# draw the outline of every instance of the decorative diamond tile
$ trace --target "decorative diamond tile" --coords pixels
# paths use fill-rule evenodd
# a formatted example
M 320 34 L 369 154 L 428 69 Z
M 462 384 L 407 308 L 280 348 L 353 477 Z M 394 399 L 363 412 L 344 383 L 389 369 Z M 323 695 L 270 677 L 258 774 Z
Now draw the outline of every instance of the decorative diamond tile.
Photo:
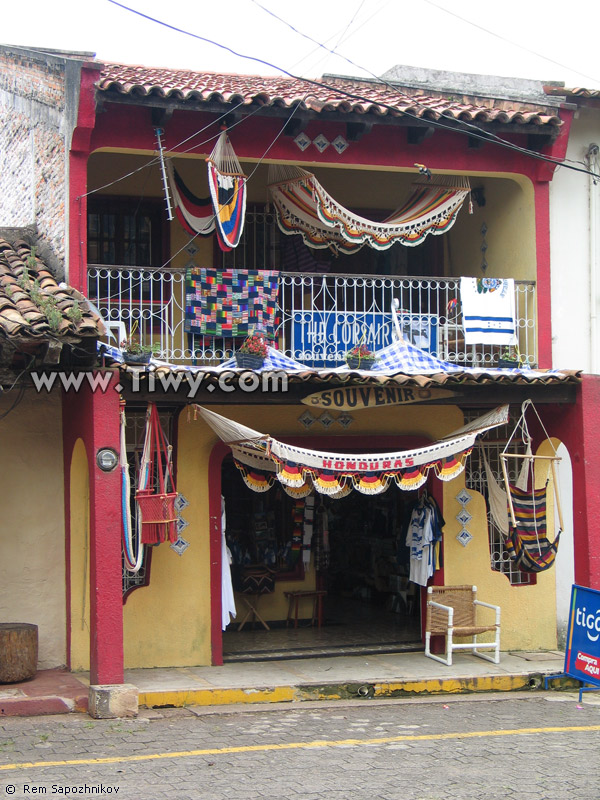
M 349 146 L 349 144 L 342 135 L 338 135 L 331 143 L 340 156 Z
M 179 493 L 175 499 L 174 504 L 175 510 L 179 513 L 185 508 L 189 505 L 189 502 L 185 496 Z
M 465 548 L 467 545 L 473 538 L 469 531 L 463 528 L 456 538 Z
M 177 554 L 181 556 L 189 546 L 191 544 L 180 536 L 177 541 L 171 544 L 170 548 L 174 550 Z
M 467 512 L 465 508 L 463 508 L 460 513 L 455 517 L 463 526 L 467 525 L 470 520 L 472 519 L 472 515 Z
M 178 515 L 176 524 L 177 526 L 178 536 L 180 536 L 181 532 L 190 524 L 187 520 L 180 516 L 179 517 Z
M 336 421 L 334 417 L 328 412 L 324 412 L 318 419 L 321 424 L 326 428 L 329 428 Z
M 302 152 L 311 144 L 311 141 L 307 134 L 302 132 L 295 137 L 294 141 Z
M 320 153 L 322 153 L 326 150 L 330 143 L 328 139 L 322 134 L 319 134 L 313 141 L 314 146 L 317 148 Z
M 193 257 L 197 254 L 198 250 L 198 248 L 194 241 L 190 241 L 185 248 L 186 252 L 191 256 Z
M 308 429 L 317 419 L 312 415 L 310 411 L 306 410 L 297 420 L 304 425 Z
M 470 502 L 472 498 L 470 494 L 467 490 L 463 488 L 456 497 L 457 502 L 464 507 Z
M 337 421 L 343 428 L 346 428 L 353 423 L 354 419 L 348 412 L 344 412 L 338 416 Z

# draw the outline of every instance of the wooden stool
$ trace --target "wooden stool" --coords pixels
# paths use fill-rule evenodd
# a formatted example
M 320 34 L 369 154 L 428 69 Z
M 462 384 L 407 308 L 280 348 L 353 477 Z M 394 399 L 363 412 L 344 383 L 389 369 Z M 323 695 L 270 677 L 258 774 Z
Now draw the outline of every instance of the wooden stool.
M 30 679 L 36 674 L 38 655 L 38 626 L 30 623 L 0 623 L 0 683 L 15 683 Z
M 328 593 L 324 590 L 314 590 L 312 591 L 298 591 L 284 592 L 285 597 L 289 599 L 288 612 L 286 623 L 287 628 L 292 618 L 292 612 L 293 610 L 294 628 L 298 628 L 298 612 L 300 599 L 309 598 L 313 600 L 313 609 L 311 625 L 315 625 L 315 619 L 320 630 L 322 623 L 323 597 Z
M 246 614 L 236 630 L 241 631 L 248 620 L 252 617 L 253 625 L 257 619 L 263 625 L 265 629 L 269 631 L 270 627 L 260 615 L 257 610 L 258 600 L 262 593 L 251 594 L 251 596 L 256 599 L 252 602 L 248 599 L 248 593 L 244 593 L 240 595 L 248 609 Z

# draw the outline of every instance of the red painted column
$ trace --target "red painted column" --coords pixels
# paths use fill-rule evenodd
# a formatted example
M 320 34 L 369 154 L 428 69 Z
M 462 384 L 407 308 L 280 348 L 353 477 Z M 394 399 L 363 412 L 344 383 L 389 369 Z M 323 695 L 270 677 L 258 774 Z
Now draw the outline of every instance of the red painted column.
M 575 581 L 580 585 L 600 590 L 600 483 L 600 439 L 597 432 L 597 421 L 600 404 L 600 375 L 584 375 L 577 403 L 573 406 L 541 407 L 540 412 L 549 434 L 558 438 L 565 444 L 571 457 L 573 476 L 573 514 L 575 562 Z
M 537 318 L 538 340 L 538 363 L 540 368 L 550 368 L 552 364 L 552 335 L 551 310 L 550 238 L 549 201 L 549 182 L 545 181 L 534 183 L 535 189 L 536 257 L 537 261 Z
M 110 473 L 104 472 L 97 466 L 96 457 L 98 450 L 109 447 L 118 453 L 120 448 L 119 413 L 119 394 L 115 389 L 120 373 L 115 372 L 108 387 L 104 391 L 98 388 L 93 392 L 85 382 L 80 391 L 63 392 L 63 432 L 65 452 L 65 490 L 68 496 L 70 491 L 67 468 L 75 441 L 80 438 L 84 441 L 88 457 L 89 481 L 90 527 L 89 557 L 90 563 L 90 684 L 123 684 L 123 614 L 121 546 L 121 475 L 118 467 Z

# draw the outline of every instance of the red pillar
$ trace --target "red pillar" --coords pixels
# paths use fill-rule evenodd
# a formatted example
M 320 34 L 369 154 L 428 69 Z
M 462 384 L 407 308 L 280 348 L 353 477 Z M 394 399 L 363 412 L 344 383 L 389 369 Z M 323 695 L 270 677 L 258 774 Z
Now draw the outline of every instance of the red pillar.
M 575 566 L 575 581 L 580 585 L 600 590 L 600 481 L 600 440 L 597 421 L 600 404 L 600 375 L 584 375 L 576 405 L 549 408 L 545 407 L 540 411 L 549 434 L 557 437 L 567 446 L 571 458 L 573 474 L 573 507 Z
M 98 387 L 94 392 L 85 383 L 79 392 L 70 391 L 63 394 L 63 425 L 65 448 L 65 465 L 70 459 L 74 443 L 79 437 L 84 441 L 88 457 L 90 498 L 90 684 L 123 684 L 123 614 L 121 548 L 121 475 L 118 467 L 111 472 L 103 472 L 97 465 L 96 456 L 99 449 L 111 448 L 119 453 L 119 393 L 114 389 L 120 375 L 116 371 L 105 391 Z M 69 471 L 65 470 L 67 497 L 70 490 L 68 479 Z
M 549 182 L 545 181 L 535 183 L 535 214 L 536 236 L 537 274 L 536 286 L 537 290 L 537 319 L 538 341 L 538 363 L 541 368 L 551 368 L 552 362 L 551 290 L 550 263 L 549 197 Z

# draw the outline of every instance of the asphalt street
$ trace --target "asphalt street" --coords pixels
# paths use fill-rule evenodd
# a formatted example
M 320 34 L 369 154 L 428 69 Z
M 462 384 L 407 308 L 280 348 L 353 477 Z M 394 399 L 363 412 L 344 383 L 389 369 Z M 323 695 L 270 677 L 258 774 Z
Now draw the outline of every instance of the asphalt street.
M 413 700 L 356 700 L 268 706 L 142 710 L 138 719 L 98 721 L 82 713 L 48 717 L 0 719 L 0 798 L 45 796 L 94 798 L 99 796 L 151 800 L 252 800 L 470 800 L 518 798 L 522 800 L 597 800 L 600 796 L 600 706 L 585 700 L 579 705 L 577 693 L 537 693 L 439 697 Z

